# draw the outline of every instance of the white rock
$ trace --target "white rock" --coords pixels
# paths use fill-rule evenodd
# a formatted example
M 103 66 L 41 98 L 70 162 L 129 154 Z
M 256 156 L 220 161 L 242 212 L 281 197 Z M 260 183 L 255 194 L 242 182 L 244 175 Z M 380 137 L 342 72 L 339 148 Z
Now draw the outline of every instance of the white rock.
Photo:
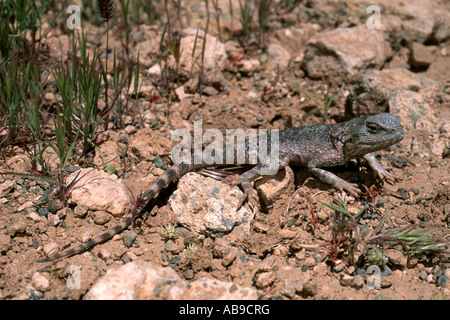
M 183 85 L 175 89 L 175 93 L 180 101 L 193 96 L 194 95 L 185 93 L 185 90 Z
M 267 49 L 268 57 L 268 66 L 270 69 L 277 70 L 278 67 L 281 71 L 282 70 L 287 67 L 291 58 L 291 55 L 288 50 L 287 50 L 283 47 L 277 44 L 270 44 Z
M 243 59 L 238 63 L 238 67 L 239 71 L 245 74 L 250 75 L 259 70 L 260 66 L 260 64 L 259 60 L 255 59 Z
M 154 65 L 148 69 L 147 75 L 149 76 L 153 76 L 157 77 L 161 76 L 161 66 L 158 64 L 156 64 Z
M 40 291 L 44 292 L 48 290 L 50 286 L 50 284 L 49 280 L 38 272 L 36 272 L 32 277 L 32 284 L 34 288 Z
M 448 119 L 436 116 L 433 110 L 422 94 L 409 90 L 398 90 L 391 94 L 389 101 L 389 106 L 390 112 L 399 118 L 406 133 L 406 135 L 401 144 L 409 146 L 410 152 L 417 153 L 422 156 L 431 153 L 438 156 L 441 156 L 450 138 L 450 133 L 441 132 L 439 128 L 442 128 L 444 122 L 448 122 Z
M 68 184 L 73 181 L 79 172 L 79 179 L 71 193 L 69 200 L 69 204 L 73 205 L 75 204 L 88 206 L 89 210 L 104 211 L 109 212 L 115 216 L 119 216 L 125 214 L 131 209 L 132 201 L 122 180 L 115 175 L 109 174 L 101 170 L 86 168 L 88 169 L 81 169 L 71 174 L 66 180 Z
M 28 201 L 26 202 L 20 206 L 18 207 L 17 211 L 19 212 L 24 210 L 24 209 L 32 207 L 34 205 L 32 201 Z
M 205 177 L 196 173 L 188 173 L 181 178 L 178 185 L 178 189 L 173 193 L 169 200 L 172 209 L 177 217 L 178 223 L 198 233 L 203 233 L 230 232 L 237 223 L 245 230 L 249 230 L 254 215 L 245 203 L 238 212 L 236 210 L 239 200 L 243 193 L 237 186 L 232 186 L 208 177 Z
M 379 30 L 369 30 L 365 24 L 360 26 L 352 28 L 338 28 L 331 31 L 316 33 L 308 42 L 304 55 L 302 67 L 306 72 L 309 77 L 315 79 L 337 77 L 343 77 L 344 80 L 350 81 L 361 72 L 368 68 L 380 68 L 392 53 L 389 42 L 385 38 L 383 31 Z
M 255 289 L 237 286 L 230 282 L 225 282 L 213 279 L 202 278 L 190 283 L 188 283 L 179 277 L 172 268 L 166 268 L 159 266 L 154 266 L 150 262 L 134 261 L 120 267 L 108 270 L 106 274 L 95 283 L 84 298 L 88 300 L 151 300 L 156 299 L 175 300 L 183 300 L 187 299 L 194 300 L 221 300 L 230 299 L 234 300 L 253 299 L 257 299 L 257 294 Z
M 385 69 L 381 71 L 375 70 L 370 70 L 363 73 L 358 79 L 354 86 L 353 91 L 359 93 L 354 99 L 350 100 L 352 114 L 356 116 L 386 112 L 388 109 L 388 102 L 393 94 L 399 90 L 406 90 L 417 91 L 425 97 L 433 98 L 443 87 L 438 82 L 420 74 L 416 74 L 404 68 L 396 68 L 392 69 Z
M 0 198 L 4 197 L 14 188 L 16 184 L 14 181 L 10 180 L 7 180 L 0 184 Z
M 196 33 L 197 29 L 186 29 L 182 31 L 183 36 L 180 43 L 181 49 L 181 55 L 179 63 L 179 68 L 186 70 L 192 70 L 194 74 L 200 72 L 200 55 L 202 52 L 202 47 L 204 39 L 204 32 L 200 30 L 196 38 Z M 225 50 L 225 45 L 219 41 L 216 37 L 206 34 L 206 44 L 204 52 L 203 63 L 204 73 L 223 71 L 227 58 Z M 175 66 L 175 60 L 171 55 L 169 64 Z M 195 46 L 194 58 L 191 56 Z
M 255 182 L 255 187 L 261 197 L 261 199 L 267 207 L 272 204 L 282 195 L 289 195 L 293 191 L 294 187 L 294 175 L 292 170 L 288 165 L 284 170 L 280 170 L 277 174 L 270 176 L 263 176 L 262 178 Z
M 46 244 L 43 247 L 44 254 L 48 257 L 54 256 L 54 255 L 58 254 L 59 250 L 59 247 L 57 243 L 53 242 Z

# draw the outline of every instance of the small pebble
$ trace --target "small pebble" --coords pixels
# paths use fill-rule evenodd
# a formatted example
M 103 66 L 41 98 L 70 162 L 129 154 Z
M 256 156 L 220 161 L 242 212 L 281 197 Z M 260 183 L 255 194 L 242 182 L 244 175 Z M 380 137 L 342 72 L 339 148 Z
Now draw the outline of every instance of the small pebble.
M 335 272 L 339 272 L 343 271 L 346 265 L 345 264 L 342 260 L 337 260 L 334 265 L 333 268 L 333 269 Z
M 282 288 L 281 294 L 291 299 L 293 299 L 295 296 L 296 291 L 295 286 L 295 284 L 289 281 L 285 281 L 283 289 Z
M 88 211 L 88 207 L 86 205 L 82 204 L 79 204 L 75 207 L 74 212 L 74 216 L 81 219 L 85 217 Z
M 398 193 L 401 195 L 406 197 L 407 195 L 406 190 L 404 188 L 400 188 L 397 190 L 397 194 Z
M 42 207 L 38 209 L 38 212 L 40 216 L 46 216 L 50 213 L 49 212 L 46 208 L 42 208 Z
M 292 230 L 286 229 L 282 229 L 280 232 L 281 236 L 285 239 L 291 239 L 295 238 L 295 237 L 297 234 L 297 232 Z
M 347 274 L 342 274 L 340 279 L 339 281 L 342 286 L 350 286 L 352 284 L 354 277 Z
M 180 262 L 181 258 L 180 256 L 176 256 L 172 258 L 169 261 L 169 265 L 172 269 L 173 268 L 177 267 L 179 262 Z
M 157 156 L 158 157 L 155 157 L 154 161 L 153 161 L 156 167 L 161 169 L 166 170 L 167 168 L 167 166 L 161 158 Z
M 237 256 L 238 251 L 237 248 L 233 247 L 232 247 L 228 253 L 223 257 L 222 261 L 222 265 L 225 267 L 227 267 L 231 265 L 235 260 Z
M 131 230 L 131 231 L 125 233 L 123 240 L 124 245 L 129 248 L 130 247 L 132 246 L 137 236 L 137 233 L 135 231 Z
M 178 246 L 174 241 L 169 239 L 169 240 L 166 241 L 164 245 L 164 250 L 168 252 L 175 253 L 179 253 L 180 251 Z
M 7 230 L 7 234 L 12 237 L 18 234 L 25 232 L 26 228 L 27 228 L 27 224 L 25 220 L 20 219 L 15 223 L 10 226 L 9 227 Z
M 362 276 L 356 275 L 353 279 L 351 285 L 351 287 L 356 288 L 354 289 L 359 289 L 363 287 L 364 284 L 364 280 Z
M 48 290 L 50 286 L 50 281 L 38 272 L 37 272 L 33 275 L 32 280 L 32 284 L 34 288 L 40 291 L 44 292 Z
M 304 262 L 304 265 L 310 267 L 315 266 L 316 264 L 316 260 L 312 257 L 307 257 Z
M 94 223 L 98 225 L 103 225 L 107 223 L 111 218 L 110 214 L 104 211 L 96 211 L 94 212 L 93 212 L 91 216 L 92 216 Z
M 44 254 L 48 257 L 51 257 L 55 255 L 59 252 L 59 247 L 57 243 L 53 242 L 46 244 L 43 247 Z
M 420 271 L 419 275 L 419 279 L 423 281 L 425 281 L 427 277 L 427 275 L 428 275 L 426 271 L 422 270 L 423 271 Z
M 256 275 L 255 284 L 255 286 L 259 289 L 263 289 L 271 285 L 275 280 L 275 273 L 270 271 L 268 272 L 262 272 Z
M 98 255 L 99 257 L 100 258 L 105 261 L 111 257 L 111 252 L 109 250 L 102 248 L 99 253 Z
M 436 285 L 441 287 L 446 285 L 448 281 L 448 277 L 444 275 L 442 275 L 438 277 L 436 281 Z
M 318 291 L 317 284 L 314 283 L 310 281 L 310 282 L 305 283 L 303 286 L 302 294 L 306 296 L 311 296 L 311 297 L 316 295 Z

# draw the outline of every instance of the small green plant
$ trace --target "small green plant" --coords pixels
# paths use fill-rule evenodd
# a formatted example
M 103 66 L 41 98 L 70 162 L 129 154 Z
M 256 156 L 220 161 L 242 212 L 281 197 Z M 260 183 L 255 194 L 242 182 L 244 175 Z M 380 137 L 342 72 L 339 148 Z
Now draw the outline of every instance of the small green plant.
M 408 257 L 408 261 L 413 257 L 419 257 L 427 254 L 438 255 L 436 256 L 448 254 L 444 249 L 450 245 L 450 242 L 439 241 L 431 236 L 435 232 L 442 228 L 436 227 L 421 228 L 416 225 L 411 225 L 398 229 L 390 230 L 376 235 L 369 239 L 373 243 L 380 243 L 386 246 L 390 246 L 401 245 Z
M 248 50 L 249 48 L 249 40 L 251 27 L 253 20 L 253 15 L 252 11 L 250 7 L 249 1 L 244 1 L 244 5 L 243 6 L 241 0 L 239 0 L 240 12 L 240 22 L 242 27 L 244 39 L 245 39 L 244 44 L 245 49 Z
M 176 238 L 177 234 L 176 224 L 168 223 L 161 228 L 161 236 L 166 240 L 172 239 Z
M 335 200 L 336 206 L 321 202 L 324 205 L 334 210 L 332 238 L 331 242 L 322 243 L 320 247 L 329 247 L 329 258 L 335 263 L 340 256 L 347 254 L 355 250 L 357 244 L 362 243 L 369 253 L 366 257 L 367 262 L 382 266 L 386 264 L 386 259 L 384 255 L 384 248 L 389 248 L 400 245 L 407 255 L 408 261 L 413 257 L 420 257 L 427 254 L 444 257 L 449 254 L 447 247 L 450 245 L 450 242 L 440 241 L 430 236 L 435 232 L 442 228 L 420 228 L 416 225 L 407 226 L 399 229 L 389 230 L 382 232 L 383 226 L 390 210 L 387 210 L 379 225 L 373 231 L 363 235 L 358 231 L 359 221 L 367 208 L 364 207 L 354 215 L 349 212 L 345 202 Z M 377 246 L 382 245 L 383 250 Z
M 125 48 L 127 56 L 128 56 L 129 52 L 129 37 L 130 33 L 129 18 L 128 19 L 129 11 L 129 0 L 119 0 L 120 6 L 121 6 L 123 25 L 124 23 L 125 35 Z
M 199 246 L 199 245 L 195 243 L 191 243 L 186 246 L 186 255 L 195 255 L 197 250 L 198 250 Z
M 161 16 L 160 15 L 157 11 L 154 4 L 153 5 L 153 0 L 139 0 L 140 4 L 141 2 L 141 7 L 147 16 L 147 23 L 151 24 L 158 20 L 160 20 Z
M 212 4 L 214 8 L 216 21 L 218 32 L 219 41 L 222 42 L 222 37 L 221 33 L 220 20 L 221 12 L 222 14 L 219 4 L 219 0 L 211 0 Z M 206 4 L 208 1 L 209 0 L 205 0 Z M 208 11 L 208 8 L 207 9 Z M 208 14 L 209 16 L 209 13 Z
M 383 248 L 376 247 L 371 249 L 367 255 L 367 261 L 369 265 L 375 265 L 379 267 L 385 267 L 388 261 L 387 257 L 382 249 Z
M 22 96 L 22 100 L 25 108 L 24 112 L 27 129 L 31 136 L 32 145 L 29 153 L 32 159 L 32 170 L 37 170 L 37 164 L 41 165 L 41 170 L 46 173 L 48 170 L 47 164 L 44 158 L 44 153 L 48 146 L 42 139 L 42 127 L 40 109 L 40 101 L 43 85 L 40 80 L 40 73 L 37 58 L 31 58 L 27 64 L 21 64 L 22 74 L 22 86 L 20 91 Z
M 353 215 L 348 211 L 347 204 L 341 201 L 336 201 L 337 207 L 320 201 L 319 202 L 333 210 L 334 210 L 333 220 L 332 241 L 325 243 L 320 246 L 329 246 L 329 257 L 334 264 L 338 259 L 340 254 L 351 245 L 352 238 L 351 236 L 353 230 L 356 226 L 363 213 L 365 212 L 365 208 L 362 208 L 357 214 Z
M 83 154 L 86 154 L 94 148 L 97 135 L 97 130 L 99 125 L 103 119 L 101 116 L 98 104 L 100 95 L 103 90 L 103 86 L 101 82 L 102 78 L 103 70 L 101 70 L 101 62 L 95 50 L 91 60 L 88 53 L 87 55 L 84 35 L 80 41 L 81 61 L 76 61 L 79 96 L 79 104 L 75 106 L 73 115 L 76 120 L 73 125 L 83 138 L 84 149 Z
M 9 141 L 10 145 L 16 143 L 16 139 L 20 136 L 23 128 L 20 119 L 22 111 L 22 99 L 20 83 L 18 80 L 20 76 L 20 72 L 19 59 L 16 55 L 12 55 L 10 59 L 4 60 L 0 64 L 0 111 L 1 125 L 3 130 L 8 130 L 8 137 L 5 141 Z
M 323 118 L 324 123 L 328 117 L 328 113 L 329 109 L 333 103 L 335 94 L 330 95 L 330 86 L 327 87 L 327 91 L 324 95 L 324 100 L 322 104 L 313 96 L 301 88 L 301 84 L 298 79 L 294 79 L 291 83 L 291 90 L 296 93 L 301 93 L 307 98 L 314 103 L 317 107 L 312 110 L 303 117 L 306 118 L 312 115 L 318 115 Z
M 270 7 L 272 6 L 272 0 L 261 0 L 259 1 L 258 12 L 258 27 L 260 34 L 260 43 L 263 49 L 265 49 L 266 45 L 265 32 L 266 34 L 267 23 L 270 11 Z
M 37 32 L 41 33 L 41 14 L 48 4 L 48 1 L 44 0 L 39 2 L 24 0 L 0 0 L 0 56 L 6 58 L 10 56 L 10 51 L 14 46 L 18 52 L 30 52 L 32 57 L 34 55 L 36 43 L 43 38 L 42 33 L 37 39 Z M 27 39 L 27 32 L 30 32 L 31 37 Z

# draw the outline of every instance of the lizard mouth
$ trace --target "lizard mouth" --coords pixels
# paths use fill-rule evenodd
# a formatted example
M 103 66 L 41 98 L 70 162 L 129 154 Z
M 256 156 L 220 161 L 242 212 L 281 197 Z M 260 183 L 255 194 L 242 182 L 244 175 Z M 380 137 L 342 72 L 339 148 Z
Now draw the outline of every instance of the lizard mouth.
M 362 144 L 368 147 L 373 147 L 377 149 L 386 148 L 402 140 L 404 136 L 404 135 L 403 131 L 398 133 L 398 131 L 394 133 L 389 135 L 385 135 L 376 139 L 365 140 Z

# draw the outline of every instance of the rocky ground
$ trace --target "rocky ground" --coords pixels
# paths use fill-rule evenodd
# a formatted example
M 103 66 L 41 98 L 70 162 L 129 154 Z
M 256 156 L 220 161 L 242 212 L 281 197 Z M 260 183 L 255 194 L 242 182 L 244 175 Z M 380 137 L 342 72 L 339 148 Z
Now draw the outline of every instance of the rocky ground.
M 235 15 L 229 16 L 228 1 L 220 1 L 222 11 L 220 31 L 212 14 L 207 36 L 203 32 L 207 17 L 204 1 L 183 1 L 180 76 L 169 99 L 161 93 L 166 68 L 176 63 L 171 55 L 157 59 L 165 18 L 161 6 L 162 21 L 131 28 L 131 54 L 139 55 L 143 83 L 138 98 L 124 92 L 119 99 L 131 101 L 129 111 L 122 115 L 122 127 L 117 125 L 100 134 L 98 151 L 89 159 L 70 159 L 68 182 L 82 171 L 66 205 L 57 199 L 55 186 L 43 181 L 3 174 L 0 178 L 0 299 L 99 299 L 104 298 L 167 299 L 450 299 L 448 254 L 423 254 L 409 259 L 401 246 L 375 245 L 364 241 L 366 235 L 374 231 L 388 211 L 382 232 L 410 226 L 417 228 L 440 227 L 432 236 L 440 242 L 450 242 L 450 174 L 449 169 L 450 101 L 450 4 L 445 1 L 375 2 L 381 9 L 381 30 L 368 30 L 364 1 L 300 1 L 288 9 L 275 1 L 264 44 L 256 37 L 250 36 L 247 52 L 243 47 L 238 1 L 231 1 Z M 255 183 L 265 210 L 255 216 L 247 205 L 235 212 L 241 189 L 197 173 L 190 173 L 165 191 L 135 226 L 87 252 L 54 262 L 36 263 L 38 259 L 63 251 L 99 235 L 119 222 L 132 210 L 134 198 L 165 171 L 173 147 L 172 132 L 177 129 L 193 130 L 194 121 L 202 119 L 203 129 L 253 128 L 258 129 L 281 128 L 323 122 L 342 122 L 357 116 L 388 111 L 400 118 L 406 137 L 399 143 L 379 153 L 381 163 L 402 179 L 394 184 L 377 184 L 364 162 L 330 169 L 347 180 L 372 188 L 360 200 L 339 193 L 316 180 L 303 168 L 291 168 Z M 331 204 L 337 198 L 348 203 L 348 209 L 353 215 L 365 206 L 368 211 L 349 235 L 353 247 L 342 245 L 341 252 L 334 252 L 331 245 L 320 245 L 333 241 L 333 211 L 320 202 Z M 62 57 L 69 47 L 69 39 L 63 27 L 51 31 L 42 41 L 42 63 L 51 70 L 51 61 Z M 0 172 L 29 172 L 30 158 L 21 146 L 5 146 L 1 153 Z M 105 52 L 105 28 L 86 23 L 84 27 L 90 46 Z M 43 108 L 53 108 L 57 95 L 51 73 L 42 100 Z M 381 252 L 379 286 L 372 288 L 369 269 L 377 253 Z M 192 54 L 195 43 L 206 38 L 203 69 Z M 324 93 L 335 94 L 325 117 L 310 112 L 318 108 L 323 111 Z M 57 171 L 59 164 L 49 148 L 47 153 L 51 170 Z M 117 169 L 116 175 L 102 170 L 102 158 Z M 108 48 L 121 47 L 119 38 L 112 35 Z M 316 97 L 317 105 L 308 95 Z

